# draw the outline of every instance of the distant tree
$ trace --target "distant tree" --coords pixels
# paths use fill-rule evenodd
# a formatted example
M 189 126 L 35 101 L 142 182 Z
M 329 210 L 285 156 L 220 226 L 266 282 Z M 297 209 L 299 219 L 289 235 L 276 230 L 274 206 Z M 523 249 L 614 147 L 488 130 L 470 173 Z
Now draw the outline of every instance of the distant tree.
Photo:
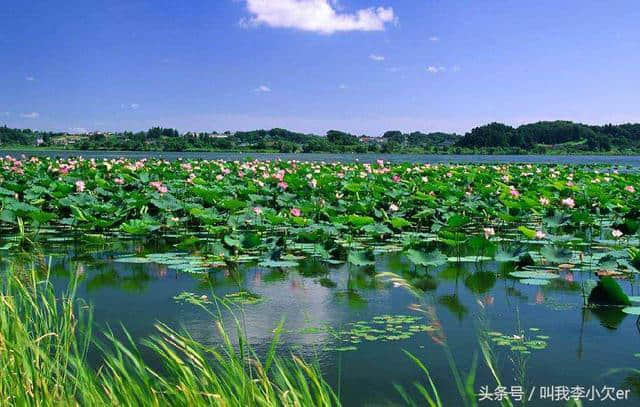
M 347 133 L 341 131 L 333 130 L 329 130 L 326 135 L 327 140 L 331 143 L 337 145 L 345 146 L 350 145 L 356 145 L 360 143 L 360 141 L 357 136 Z

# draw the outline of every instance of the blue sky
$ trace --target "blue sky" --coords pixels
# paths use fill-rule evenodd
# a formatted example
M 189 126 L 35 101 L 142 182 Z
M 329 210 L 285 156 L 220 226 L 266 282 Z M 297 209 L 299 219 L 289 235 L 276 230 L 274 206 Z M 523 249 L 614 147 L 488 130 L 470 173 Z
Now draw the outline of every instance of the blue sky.
M 375 136 L 387 129 L 464 132 L 477 125 L 493 121 L 515 124 L 540 120 L 563 119 L 594 123 L 640 121 L 640 7 L 637 0 L 518 0 L 203 0 L 15 1 L 7 0 L 0 9 L 0 122 L 13 127 L 54 130 L 138 130 L 157 125 L 187 130 L 242 130 L 277 127 L 320 134 L 335 128 Z

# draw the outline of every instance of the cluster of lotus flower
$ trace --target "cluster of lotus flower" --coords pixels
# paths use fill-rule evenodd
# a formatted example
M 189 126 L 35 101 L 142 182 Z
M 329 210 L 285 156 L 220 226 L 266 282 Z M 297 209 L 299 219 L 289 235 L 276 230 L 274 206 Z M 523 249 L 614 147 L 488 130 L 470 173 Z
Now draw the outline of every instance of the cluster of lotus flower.
M 500 165 L 394 164 L 378 160 L 373 163 L 358 163 L 282 161 L 167 160 L 153 159 L 60 159 L 8 156 L 0 159 L 0 199 L 3 213 L 0 222 L 9 225 L 19 218 L 36 223 L 56 222 L 67 218 L 66 224 L 85 225 L 91 229 L 91 219 L 111 220 L 104 225 L 115 227 L 129 220 L 144 217 L 162 223 L 168 220 L 185 225 L 197 226 L 228 223 L 228 217 L 237 215 L 261 217 L 264 223 L 291 224 L 304 227 L 314 223 L 344 224 L 356 228 L 372 224 L 383 224 L 395 231 L 425 228 L 444 222 L 454 214 L 461 214 L 485 225 L 484 234 L 487 239 L 496 233 L 492 227 L 498 220 L 515 224 L 559 212 L 580 213 L 575 222 L 584 221 L 584 215 L 609 217 L 620 223 L 640 209 L 640 201 L 634 186 L 640 181 L 639 173 L 602 167 L 522 164 Z M 618 238 L 625 232 L 616 227 L 611 233 Z M 545 230 L 537 230 L 535 238 L 545 238 Z

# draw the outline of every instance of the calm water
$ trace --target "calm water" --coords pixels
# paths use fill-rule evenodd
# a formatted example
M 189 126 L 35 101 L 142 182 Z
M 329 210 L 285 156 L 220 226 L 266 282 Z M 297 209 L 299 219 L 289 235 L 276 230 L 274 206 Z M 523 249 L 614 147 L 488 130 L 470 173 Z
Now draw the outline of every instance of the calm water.
M 559 164 L 598 164 L 640 167 L 640 156 L 611 156 L 589 155 L 572 156 L 538 155 L 438 155 L 416 154 L 339 154 L 317 153 L 302 154 L 290 153 L 261 153 L 207 152 L 129 152 L 89 151 L 56 151 L 40 150 L 24 152 L 27 156 L 34 155 L 56 157 L 62 157 L 81 156 L 87 158 L 109 158 L 126 157 L 136 159 L 154 157 L 172 160 L 180 158 L 187 159 L 205 159 L 244 160 L 248 159 L 273 160 L 273 159 L 335 162 L 352 162 L 358 160 L 362 162 L 373 162 L 380 159 L 391 162 L 446 163 L 536 163 Z M 15 156 L 23 154 L 19 151 L 0 151 L 0 155 L 4 156 L 8 154 Z
M 219 340 L 212 318 L 194 305 L 177 301 L 173 298 L 184 291 L 202 295 L 223 296 L 243 289 L 261 295 L 263 302 L 239 306 L 235 311 L 244 323 L 251 344 L 260 352 L 269 346 L 274 329 L 282 318 L 286 318 L 283 346 L 304 355 L 307 360 L 318 362 L 329 380 L 340 393 L 347 406 L 401 404 L 393 383 L 409 388 L 414 381 L 425 382 L 417 367 L 402 353 L 402 349 L 410 351 L 426 364 L 439 388 L 447 406 L 458 405 L 450 369 L 440 337 L 429 332 L 419 332 L 407 339 L 366 341 L 356 344 L 357 350 L 342 352 L 326 349 L 344 346 L 326 329 L 309 329 L 328 326 L 335 330 L 346 329 L 355 321 L 371 321 L 383 315 L 408 315 L 422 318 L 420 323 L 442 325 L 446 342 L 459 369 L 469 371 L 474 353 L 479 353 L 477 335 L 480 329 L 511 335 L 520 327 L 530 334 L 549 336 L 547 349 L 535 350 L 524 359 L 507 347 L 494 346 L 502 378 L 506 386 L 520 384 L 517 367 L 523 362 L 527 386 L 609 386 L 632 389 L 632 399 L 610 405 L 638 405 L 640 401 L 640 377 L 627 372 L 604 376 L 611 368 L 639 367 L 640 331 L 635 318 L 615 309 L 594 312 L 582 308 L 581 281 L 592 277 L 588 273 L 568 272 L 548 286 L 527 286 L 507 277 L 510 266 L 494 263 L 451 265 L 430 271 L 421 281 L 425 294 L 418 300 L 402 288 L 382 284 L 374 278 L 372 271 L 390 271 L 401 274 L 413 269 L 402 256 L 395 254 L 380 255 L 374 268 L 357 268 L 344 265 L 326 268 L 307 263 L 286 271 L 247 266 L 234 273 L 221 270 L 206 276 L 187 275 L 156 264 L 124 264 L 113 261 L 113 256 L 143 249 L 150 252 L 167 250 L 170 246 L 132 244 L 117 251 L 88 253 L 61 242 L 47 247 L 56 286 L 61 290 L 66 286 L 70 273 L 79 274 L 83 280 L 78 295 L 93 304 L 95 320 L 99 325 L 116 327 L 122 322 L 137 339 L 153 334 L 155 321 L 162 321 L 173 327 L 187 329 L 197 340 L 213 345 Z M 495 385 L 481 358 L 475 389 L 487 384 L 493 390 Z M 632 282 L 622 280 L 621 285 L 628 294 L 639 292 Z M 416 302 L 430 311 L 429 317 L 408 308 Z M 563 405 L 535 399 L 529 405 Z M 233 327 L 230 314 L 224 312 L 227 327 Z M 8 253 L 0 252 L 4 260 L 0 268 L 7 265 Z

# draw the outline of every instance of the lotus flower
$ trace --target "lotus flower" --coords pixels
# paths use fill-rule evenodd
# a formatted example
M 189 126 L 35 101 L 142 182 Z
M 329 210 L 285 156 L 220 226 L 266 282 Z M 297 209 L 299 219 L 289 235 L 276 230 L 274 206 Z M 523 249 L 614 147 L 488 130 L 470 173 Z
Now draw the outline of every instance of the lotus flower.
M 575 206 L 575 201 L 571 198 L 566 198 L 561 201 L 562 205 L 563 205 L 569 208 L 574 208 Z
M 483 230 L 485 238 L 488 239 L 496 234 L 494 228 L 488 227 L 486 228 L 483 229 Z
M 76 190 L 78 192 L 84 192 L 85 188 L 85 183 L 81 180 L 79 180 L 75 182 Z
M 291 215 L 295 217 L 297 217 L 301 216 L 301 212 L 300 209 L 296 208 L 292 208 L 290 211 Z
M 166 186 L 165 187 L 161 181 L 153 181 L 155 182 L 150 182 L 150 186 L 151 186 L 156 189 L 159 193 L 163 194 L 168 192 L 168 188 Z

